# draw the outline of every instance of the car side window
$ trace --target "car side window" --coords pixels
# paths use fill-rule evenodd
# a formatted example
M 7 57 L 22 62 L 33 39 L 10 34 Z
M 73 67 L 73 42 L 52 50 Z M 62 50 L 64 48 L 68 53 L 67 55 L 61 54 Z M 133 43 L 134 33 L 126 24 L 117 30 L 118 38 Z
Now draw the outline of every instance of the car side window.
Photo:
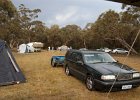
M 79 53 L 73 52 L 71 55 L 70 59 L 75 62 L 80 61 L 82 61 L 82 57 Z
M 72 52 L 68 51 L 66 54 L 66 58 L 71 59 L 72 59 Z
M 77 54 L 76 53 L 72 53 L 71 56 L 71 58 L 70 59 L 75 62 L 76 60 L 76 56 Z
M 83 63 L 82 55 L 79 53 L 77 53 L 76 57 L 76 61 L 82 61 Z

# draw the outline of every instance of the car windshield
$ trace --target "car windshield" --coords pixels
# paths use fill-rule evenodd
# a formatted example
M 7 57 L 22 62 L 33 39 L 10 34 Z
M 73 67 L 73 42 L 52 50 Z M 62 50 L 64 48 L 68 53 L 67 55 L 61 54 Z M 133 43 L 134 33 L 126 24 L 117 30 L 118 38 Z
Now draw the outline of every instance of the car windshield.
M 84 57 L 85 63 L 110 63 L 108 62 L 112 63 L 113 62 L 117 62 L 107 53 L 92 53 L 88 54 L 84 54 Z

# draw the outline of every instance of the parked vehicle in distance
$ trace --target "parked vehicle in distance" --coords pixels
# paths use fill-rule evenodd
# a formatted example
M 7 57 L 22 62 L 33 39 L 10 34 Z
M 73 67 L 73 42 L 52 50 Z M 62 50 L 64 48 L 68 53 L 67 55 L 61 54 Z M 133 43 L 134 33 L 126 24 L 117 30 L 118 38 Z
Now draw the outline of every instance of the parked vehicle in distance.
M 107 53 L 111 53 L 113 51 L 111 49 L 107 48 L 101 48 L 99 49 L 95 49 L 98 51 L 106 52 Z
M 44 44 L 40 42 L 31 42 L 27 44 L 29 48 L 33 48 L 34 50 L 34 52 L 40 52 L 41 50 L 44 46 Z
M 86 48 L 81 48 L 78 50 L 89 50 Z
M 140 73 L 134 69 L 129 67 L 130 66 L 124 65 L 122 64 L 113 59 L 108 53 L 95 51 L 83 50 L 85 51 L 79 50 L 70 50 L 69 52 L 68 50 L 65 56 L 65 60 L 64 64 L 65 70 L 66 75 L 72 75 L 76 77 L 85 82 L 87 89 L 90 90 L 96 89 L 98 90 L 107 91 L 112 87 L 113 83 L 114 85 L 112 89 L 112 91 L 121 90 L 125 90 L 137 87 L 140 85 Z M 115 84 L 114 81 L 116 81 Z
M 122 48 L 115 48 L 117 49 L 113 49 L 112 53 L 121 54 L 127 54 L 128 52 L 128 51 Z
M 54 67 L 58 66 L 59 65 L 63 65 L 64 63 L 64 61 L 65 57 L 63 56 L 52 56 L 51 61 L 51 66 Z
M 62 51 L 66 51 L 72 48 L 67 47 L 69 46 L 63 45 L 59 47 L 56 49 Z

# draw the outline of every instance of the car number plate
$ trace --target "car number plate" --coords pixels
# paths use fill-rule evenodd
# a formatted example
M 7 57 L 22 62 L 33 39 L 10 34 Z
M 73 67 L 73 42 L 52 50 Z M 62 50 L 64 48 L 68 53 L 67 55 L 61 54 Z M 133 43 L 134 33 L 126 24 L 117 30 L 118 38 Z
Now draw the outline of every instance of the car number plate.
M 131 89 L 132 87 L 132 85 L 122 85 L 122 89 L 124 90 L 127 89 Z

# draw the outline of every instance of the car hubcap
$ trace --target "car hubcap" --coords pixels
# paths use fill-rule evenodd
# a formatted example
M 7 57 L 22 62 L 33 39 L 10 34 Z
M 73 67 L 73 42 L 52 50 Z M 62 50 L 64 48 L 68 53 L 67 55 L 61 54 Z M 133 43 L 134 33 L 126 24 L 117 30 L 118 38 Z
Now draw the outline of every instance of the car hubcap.
M 87 88 L 91 90 L 93 86 L 93 82 L 91 77 L 88 77 L 87 80 L 86 85 L 87 83 Z
M 52 62 L 52 66 L 55 66 L 55 60 L 53 58 Z
M 54 62 L 52 60 L 52 66 L 54 66 Z
M 66 74 L 69 75 L 69 69 L 70 68 L 66 67 Z

